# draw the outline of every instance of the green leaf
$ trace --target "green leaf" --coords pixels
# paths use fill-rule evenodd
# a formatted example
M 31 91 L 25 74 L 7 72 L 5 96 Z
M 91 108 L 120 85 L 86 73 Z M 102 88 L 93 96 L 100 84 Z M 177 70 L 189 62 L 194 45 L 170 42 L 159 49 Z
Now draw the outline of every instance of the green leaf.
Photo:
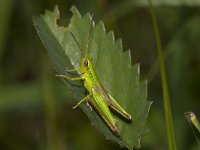
M 111 140 L 119 144 L 123 147 L 126 147 L 130 149 L 136 148 L 140 148 L 140 137 L 147 131 L 146 122 L 151 102 L 147 100 L 147 81 L 139 82 L 139 64 L 132 66 L 131 63 L 130 51 L 123 52 L 121 39 L 115 41 L 113 32 L 106 33 L 104 23 L 100 22 L 93 27 L 92 35 L 90 43 L 90 56 L 92 59 L 96 73 L 105 88 L 117 101 L 125 110 L 131 114 L 133 120 L 132 123 L 124 122 L 121 118 L 115 117 L 118 121 L 118 126 L 120 130 L 120 137 L 116 136 L 108 127 L 98 114 L 94 111 L 90 110 L 86 103 L 82 103 L 81 107 L 91 121 L 93 125 L 101 131 L 107 139 Z M 34 18 L 34 24 L 40 37 L 44 44 L 58 74 L 67 74 L 65 70 L 66 67 L 70 69 L 79 67 L 79 63 L 81 59 L 81 53 L 76 43 L 70 34 L 71 31 L 75 36 L 82 49 L 85 50 L 88 42 L 88 37 L 89 33 L 91 16 L 88 14 L 82 17 L 76 8 L 73 6 L 71 10 L 73 15 L 68 26 L 66 27 L 60 26 L 56 23 L 59 18 L 59 12 L 58 7 L 55 7 L 54 12 L 46 11 L 45 14 Z M 64 80 L 70 86 L 76 97 L 79 100 L 85 96 L 85 89 L 82 82 Z
M 196 116 L 193 112 L 188 112 L 184 113 L 184 114 L 186 118 L 190 124 L 191 125 L 193 125 L 194 129 L 195 127 L 200 134 L 200 125 L 198 120 Z

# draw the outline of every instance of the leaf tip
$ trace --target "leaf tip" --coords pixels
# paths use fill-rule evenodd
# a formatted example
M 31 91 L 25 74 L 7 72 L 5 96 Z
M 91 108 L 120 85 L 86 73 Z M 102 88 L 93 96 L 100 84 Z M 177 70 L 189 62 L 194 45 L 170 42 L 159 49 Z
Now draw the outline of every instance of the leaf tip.
M 107 34 L 108 38 L 112 40 L 110 41 L 114 43 L 115 40 L 114 33 L 113 31 L 109 31 Z
M 77 16 L 81 17 L 81 15 L 76 7 L 76 6 L 73 5 L 70 10 L 71 10 L 72 13 L 77 15 Z
M 59 7 L 57 4 L 54 8 L 53 12 L 55 13 L 53 14 L 57 14 L 56 15 L 59 20 L 60 16 Z
M 103 21 L 99 21 L 98 24 L 102 29 L 103 33 L 106 34 L 106 31 Z

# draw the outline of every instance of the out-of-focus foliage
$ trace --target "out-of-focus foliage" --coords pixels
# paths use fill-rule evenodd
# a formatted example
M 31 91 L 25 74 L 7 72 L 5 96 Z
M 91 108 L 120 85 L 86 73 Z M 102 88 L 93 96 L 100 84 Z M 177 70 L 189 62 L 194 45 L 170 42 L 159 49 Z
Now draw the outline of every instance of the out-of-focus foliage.
M 60 149 L 58 150 L 67 149 L 121 149 L 116 145 L 108 141 L 91 126 L 86 116 L 78 109 L 72 111 L 73 101 L 73 97 L 71 93 L 61 81 L 53 76 L 55 73 L 46 55 L 43 46 L 35 33 L 32 23 L 32 17 L 42 13 L 47 9 L 52 9 L 57 4 L 60 6 L 61 14 L 71 14 L 66 12 L 72 5 L 76 5 L 82 14 L 89 12 L 93 13 L 97 22 L 103 18 L 107 31 L 113 29 L 117 38 L 122 37 L 124 49 L 131 49 L 133 63 L 141 62 L 141 73 L 144 78 L 150 79 L 148 91 L 149 95 L 148 99 L 153 99 L 154 103 L 147 123 L 150 130 L 142 139 L 142 149 L 146 150 L 155 149 L 167 149 L 165 126 L 159 73 L 155 48 L 155 41 L 148 7 L 132 4 L 133 0 L 119 1 L 121 0 L 113 1 L 104 0 L 88 1 L 84 0 L 80 1 L 48 0 L 43 1 L 35 0 L 29 0 L 7 1 L 1 1 L 1 5 L 0 20 L 4 22 L 0 24 L 0 41 L 1 45 L 0 70 L 0 149 L 10 150 L 11 149 Z M 200 36 L 200 10 L 198 5 L 192 6 L 188 6 L 180 1 L 179 4 L 171 6 L 162 5 L 162 8 L 158 5 L 155 10 L 158 18 L 158 24 L 161 34 L 161 39 L 166 58 L 169 87 L 171 95 L 172 110 L 175 128 L 175 133 L 178 149 L 185 150 L 193 150 L 198 149 L 193 133 L 183 115 L 187 111 L 194 111 L 198 117 L 200 114 L 200 95 L 199 91 L 200 87 L 200 46 L 199 42 Z M 68 18 L 58 23 L 66 24 L 65 20 L 69 20 L 70 15 L 61 17 Z
M 12 2 L 11 0 L 7 0 L 7 1 L 1 3 L 0 8 L 1 12 L 0 10 L 0 61 L 1 59 L 4 47 L 4 44 L 7 38 L 7 31 L 9 27 L 10 16 L 12 7 Z

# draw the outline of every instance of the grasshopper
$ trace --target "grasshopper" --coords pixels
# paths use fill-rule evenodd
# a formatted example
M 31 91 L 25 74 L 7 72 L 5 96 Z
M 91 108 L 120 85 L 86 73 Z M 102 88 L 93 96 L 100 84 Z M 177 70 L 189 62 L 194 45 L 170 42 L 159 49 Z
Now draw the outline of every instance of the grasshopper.
M 82 54 L 82 58 L 80 62 L 80 67 L 75 69 L 69 70 L 66 71 L 70 72 L 79 70 L 79 77 L 72 77 L 65 75 L 56 75 L 56 76 L 70 80 L 82 80 L 87 91 L 87 96 L 78 102 L 73 108 L 74 108 L 78 107 L 81 103 L 86 101 L 90 104 L 88 105 L 91 106 L 96 109 L 96 110 L 108 126 L 114 133 L 118 133 L 119 131 L 118 127 L 116 125 L 116 120 L 112 115 L 110 110 L 109 107 L 116 111 L 119 114 L 125 119 L 128 121 L 131 121 L 131 115 L 126 112 L 115 100 L 105 89 L 99 80 L 94 69 L 91 58 L 88 54 L 89 46 L 92 32 L 93 22 L 93 18 L 92 16 L 90 23 L 90 29 L 89 33 L 87 46 L 86 49 L 85 54 L 83 54 L 83 51 L 73 33 L 71 31 L 70 33 Z

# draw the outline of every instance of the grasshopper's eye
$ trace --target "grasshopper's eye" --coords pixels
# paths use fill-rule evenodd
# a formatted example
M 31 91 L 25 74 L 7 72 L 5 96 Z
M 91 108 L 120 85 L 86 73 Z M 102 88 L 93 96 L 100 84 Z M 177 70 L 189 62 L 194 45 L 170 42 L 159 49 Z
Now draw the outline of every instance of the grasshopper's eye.
M 88 65 L 88 60 L 85 60 L 84 62 L 84 66 L 87 67 Z

